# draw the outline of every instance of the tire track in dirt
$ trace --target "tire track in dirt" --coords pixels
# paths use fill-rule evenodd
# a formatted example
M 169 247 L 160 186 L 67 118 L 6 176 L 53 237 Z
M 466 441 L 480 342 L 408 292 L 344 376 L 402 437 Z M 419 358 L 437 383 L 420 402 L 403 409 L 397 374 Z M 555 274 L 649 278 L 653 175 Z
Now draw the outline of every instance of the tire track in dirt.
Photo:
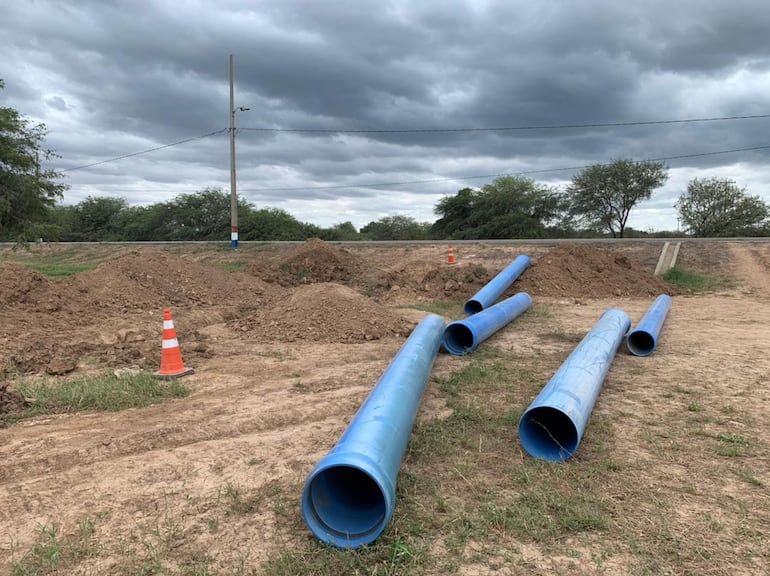
M 762 298 L 770 298 L 770 286 L 767 281 L 770 270 L 770 243 L 750 243 L 736 243 L 729 246 L 733 259 L 732 266 L 735 273 L 749 293 L 754 294 Z
M 324 391 L 306 395 L 291 392 L 285 389 L 272 391 L 256 400 L 235 401 L 228 406 L 214 402 L 174 402 L 158 407 L 112 415 L 67 416 L 43 420 L 14 428 L 0 449 L 0 459 L 5 463 L 0 472 L 0 483 L 23 475 L 30 476 L 55 472 L 60 473 L 69 469 L 140 453 L 183 447 L 214 440 L 223 440 L 256 433 L 266 433 L 328 418 L 331 412 L 354 413 L 368 387 L 362 385 Z

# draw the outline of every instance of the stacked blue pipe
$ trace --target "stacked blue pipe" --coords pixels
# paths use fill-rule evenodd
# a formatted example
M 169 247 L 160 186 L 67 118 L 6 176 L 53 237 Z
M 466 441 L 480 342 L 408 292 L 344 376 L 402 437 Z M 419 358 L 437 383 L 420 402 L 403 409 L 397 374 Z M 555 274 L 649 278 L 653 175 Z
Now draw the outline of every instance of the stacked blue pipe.
M 466 315 L 470 315 L 478 313 L 492 305 L 531 263 L 530 257 L 524 255 L 520 255 L 510 264 L 499 273 L 483 287 L 471 298 L 464 304 L 464 311 Z
M 444 347 L 451 355 L 463 355 L 474 351 L 480 343 L 528 309 L 532 301 L 528 293 L 521 292 L 492 306 L 461 320 L 452 322 L 447 326 L 444 332 L 443 343 Z
M 550 461 L 564 461 L 573 455 L 577 449 L 608 370 L 624 336 L 630 327 L 631 321 L 624 311 L 617 309 L 606 310 L 599 320 L 568 357 L 521 417 L 518 427 L 519 438 L 524 448 L 531 456 Z
M 356 548 L 373 542 L 387 526 L 394 511 L 397 476 L 429 374 L 440 347 L 445 324 L 440 316 L 430 314 L 421 321 L 396 355 L 335 446 L 316 466 L 305 483 L 301 504 L 303 518 L 314 536 L 323 542 L 341 548 Z
M 657 346 L 658 338 L 661 329 L 671 306 L 671 300 L 670 296 L 664 294 L 658 296 L 637 326 L 628 335 L 626 340 L 627 348 L 633 355 L 640 356 L 647 356 L 653 353 Z

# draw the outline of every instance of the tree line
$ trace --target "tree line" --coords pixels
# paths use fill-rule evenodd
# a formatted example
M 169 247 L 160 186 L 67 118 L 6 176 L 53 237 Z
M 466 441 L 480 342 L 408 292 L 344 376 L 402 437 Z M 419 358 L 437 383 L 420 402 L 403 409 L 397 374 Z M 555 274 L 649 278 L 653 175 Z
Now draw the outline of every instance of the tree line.
M 480 188 L 464 188 L 439 200 L 433 210 L 438 218 L 433 222 L 419 222 L 407 215 L 389 215 L 357 229 L 349 220 L 327 228 L 299 221 L 287 211 L 275 208 L 258 208 L 241 198 L 238 204 L 239 238 L 244 241 L 301 241 L 314 236 L 329 241 L 370 240 L 460 240 L 522 238 L 626 237 L 650 234 L 627 228 L 630 211 L 668 181 L 668 167 L 661 162 L 618 159 L 606 164 L 594 164 L 577 173 L 564 191 L 521 176 L 503 176 Z M 27 241 L 41 238 L 50 241 L 221 241 L 230 238 L 230 195 L 215 187 L 145 206 L 131 206 L 123 198 L 91 196 L 71 207 L 59 204 L 65 189 L 60 172 L 41 169 L 41 162 L 56 156 L 54 152 L 44 148 L 45 126 L 32 124 L 13 108 L 0 108 L 0 241 Z M 770 206 L 729 179 L 693 179 L 675 204 L 683 231 L 658 231 L 656 235 L 688 235 L 705 237 L 770 236 Z

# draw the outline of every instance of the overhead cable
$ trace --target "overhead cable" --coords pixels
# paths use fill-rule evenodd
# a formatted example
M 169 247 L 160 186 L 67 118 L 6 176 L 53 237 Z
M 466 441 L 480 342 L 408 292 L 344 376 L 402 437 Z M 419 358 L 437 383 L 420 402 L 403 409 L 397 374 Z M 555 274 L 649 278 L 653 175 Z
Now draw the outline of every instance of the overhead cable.
M 140 151 L 122 155 L 75 167 L 59 170 L 62 172 L 67 172 L 89 168 L 95 166 L 145 154 L 172 147 L 223 133 L 228 131 L 228 129 L 223 129 L 217 131 L 189 138 L 172 143 L 159 146 Z
M 486 132 L 570 129 L 620 127 L 693 123 L 756 119 L 770 118 L 770 114 L 731 116 L 719 117 L 661 120 L 621 122 L 573 124 L 539 125 L 527 126 L 491 127 L 447 128 L 417 128 L 395 129 L 330 129 L 239 127 L 238 131 L 272 132 L 279 133 L 318 133 L 322 134 L 339 133 L 351 134 L 426 133 Z

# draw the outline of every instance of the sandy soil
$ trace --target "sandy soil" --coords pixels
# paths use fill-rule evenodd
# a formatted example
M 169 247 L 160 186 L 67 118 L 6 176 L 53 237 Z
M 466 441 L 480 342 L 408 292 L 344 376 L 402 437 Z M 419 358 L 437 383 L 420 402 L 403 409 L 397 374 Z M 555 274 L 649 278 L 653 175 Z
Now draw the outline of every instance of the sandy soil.
M 770 524 L 770 460 L 767 447 L 770 406 L 770 243 L 739 242 L 711 247 L 685 242 L 679 259 L 702 269 L 730 271 L 739 281 L 735 288 L 706 296 L 680 294 L 652 275 L 661 245 L 622 245 L 611 250 L 584 245 L 559 246 L 455 245 L 456 266 L 446 265 L 445 245 L 342 248 L 316 243 L 254 253 L 245 271 L 225 274 L 205 263 L 228 257 L 217 253 L 179 254 L 158 249 L 119 249 L 95 270 L 54 282 L 9 262 L 0 262 L 1 363 L 6 366 L 4 411 L 21 408 L 13 394 L 14 379 L 44 374 L 64 379 L 100 367 L 158 369 L 162 308 L 172 308 L 185 363 L 196 371 L 184 381 L 194 391 L 189 397 L 146 408 L 114 413 L 63 414 L 24 420 L 0 431 L 0 574 L 40 538 L 40 527 L 56 524 L 66 533 L 75 533 L 85 517 L 95 520 L 102 541 L 121 542 L 83 565 L 81 573 L 101 574 L 156 545 L 206 550 L 219 567 L 257 566 L 274 550 L 281 527 L 271 506 L 221 522 L 215 512 L 237 493 L 282 495 L 295 506 L 307 473 L 331 447 L 422 314 L 414 305 L 439 300 L 465 300 L 519 253 L 531 254 L 534 263 L 510 291 L 526 290 L 551 313 L 546 323 L 567 333 L 584 334 L 607 307 L 622 307 L 637 323 L 657 293 L 674 293 L 674 302 L 656 353 L 645 360 L 620 353 L 594 412 L 614 417 L 616 461 L 630 463 L 656 493 L 677 490 L 680 500 L 672 526 L 684 534 L 693 515 L 708 513 L 725 524 L 739 523 L 737 509 L 747 508 Z M 686 413 L 686 406 L 695 402 L 711 413 L 731 415 L 703 425 L 704 433 L 747 435 L 757 447 L 752 469 L 763 490 L 750 491 L 730 473 L 718 474 L 719 463 L 703 469 L 701 449 L 681 450 L 661 461 L 660 445 L 675 441 L 657 424 L 661 413 Z M 536 331 L 530 334 L 503 329 L 485 344 L 520 356 L 535 357 L 553 344 Z M 446 411 L 440 392 L 429 385 L 419 418 L 441 417 Z M 565 566 L 530 545 L 521 553 L 547 573 Z M 628 574 L 632 560 L 619 554 L 609 562 L 607 573 Z M 439 354 L 433 374 L 446 374 L 457 368 L 452 356 Z M 646 509 L 638 509 L 638 523 L 654 511 L 654 496 Z M 694 486 L 691 496 L 678 490 L 684 484 Z M 459 573 L 482 573 L 469 565 Z M 741 573 L 755 574 L 750 562 Z

